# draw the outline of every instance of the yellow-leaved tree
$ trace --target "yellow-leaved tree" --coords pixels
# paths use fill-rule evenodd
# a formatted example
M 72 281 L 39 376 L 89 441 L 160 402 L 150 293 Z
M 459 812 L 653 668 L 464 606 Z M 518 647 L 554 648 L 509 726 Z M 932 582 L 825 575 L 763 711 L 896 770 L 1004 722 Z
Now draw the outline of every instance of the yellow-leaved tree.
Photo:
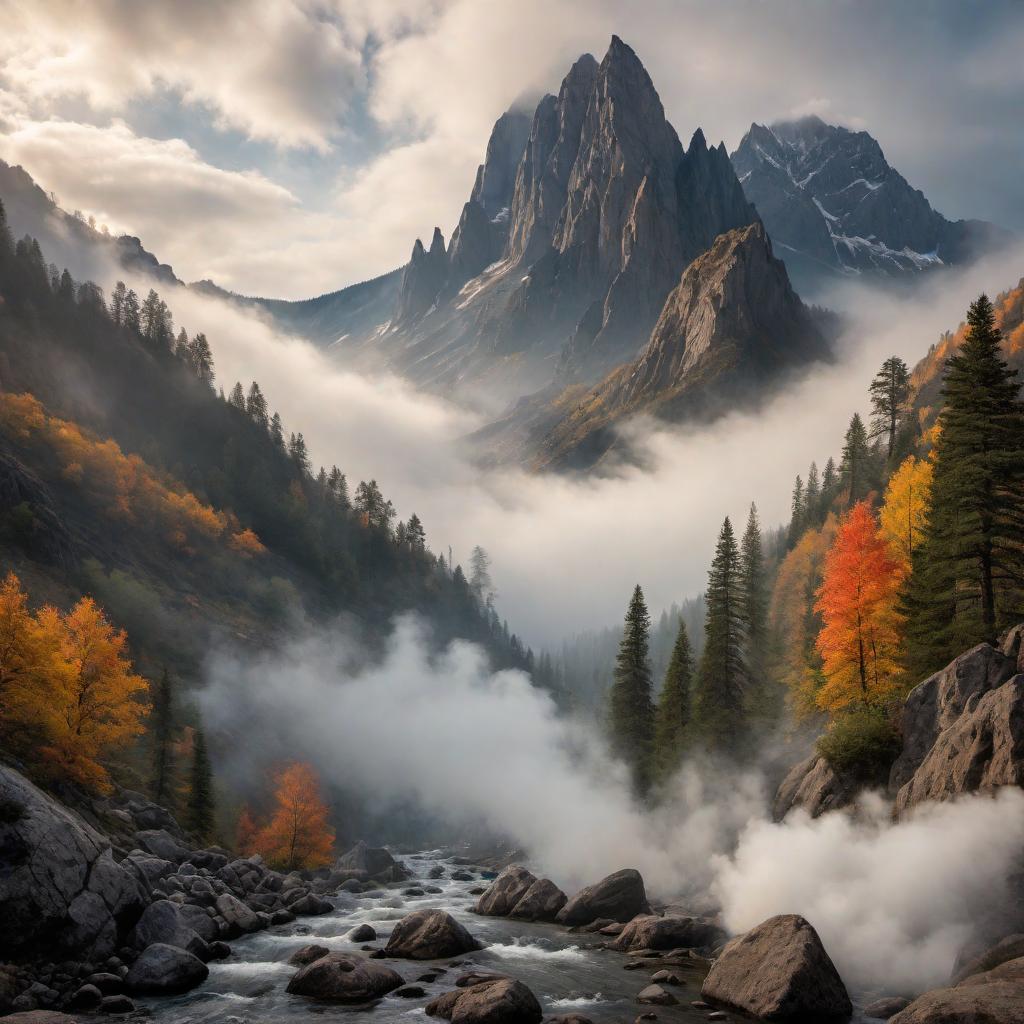
M 275 808 L 269 823 L 257 834 L 253 846 L 272 866 L 286 871 L 324 866 L 330 862 L 335 834 L 328 824 L 329 810 L 320 793 L 319 781 L 311 766 L 303 763 L 293 763 L 282 769 L 276 776 Z
M 930 458 L 918 458 L 912 455 L 904 460 L 889 480 L 880 514 L 880 526 L 882 534 L 890 544 L 892 555 L 899 561 L 905 572 L 909 572 L 913 554 L 920 541 L 926 524 L 930 506 L 933 464 Z

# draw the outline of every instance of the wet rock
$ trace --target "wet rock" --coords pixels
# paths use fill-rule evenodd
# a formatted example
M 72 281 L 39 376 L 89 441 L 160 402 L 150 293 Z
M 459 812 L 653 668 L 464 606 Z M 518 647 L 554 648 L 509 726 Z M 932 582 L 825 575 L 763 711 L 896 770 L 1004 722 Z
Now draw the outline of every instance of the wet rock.
M 288 963 L 294 966 L 304 966 L 327 955 L 330 951 L 328 947 L 317 944 L 311 944 L 301 948 L 292 954 L 289 958 Z
M 671 993 L 658 984 L 652 984 L 647 986 L 639 992 L 636 998 L 638 1002 L 659 1005 L 674 1005 L 678 1003 L 678 999 Z
M 429 960 L 455 956 L 482 948 L 480 944 L 467 930 L 445 911 L 435 909 L 417 911 L 402 918 L 395 926 L 385 948 L 385 955 L 418 960 Z
M 739 1009 L 756 1016 L 774 1020 L 794 1020 L 800 1018 L 848 1018 L 853 1010 L 846 988 L 813 927 L 799 915 L 781 915 L 769 919 L 728 943 L 706 977 L 701 991 L 702 997 Z
M 438 864 L 431 868 L 427 876 L 432 879 L 438 879 L 444 877 L 446 873 L 445 868 L 441 865 Z
M 952 984 L 956 985 L 973 975 L 984 973 L 993 969 L 1008 961 L 1024 957 L 1024 934 L 1012 934 L 1004 938 L 978 956 L 954 970 Z
M 471 971 L 461 975 L 456 979 L 455 984 L 457 988 L 465 988 L 474 986 L 479 984 L 488 983 L 499 980 L 505 980 L 510 977 L 506 974 L 489 971 Z
M 206 942 L 190 925 L 183 913 L 183 909 L 176 904 L 167 900 L 157 900 L 145 909 L 130 936 L 130 941 L 140 951 L 154 944 L 165 944 L 180 948 L 202 958 L 207 948 Z M 200 911 L 201 916 L 211 925 L 216 933 L 216 927 L 210 918 Z
M 135 1012 L 136 1006 L 133 1000 L 126 995 L 121 994 L 105 997 L 101 1002 L 99 1008 L 100 1012 L 106 1014 L 126 1014 Z
M 426 991 L 421 987 L 414 985 L 407 985 L 394 991 L 395 996 L 403 998 L 421 998 L 426 995 Z
M 360 1003 L 376 999 L 401 987 L 404 983 L 400 975 L 390 968 L 359 957 L 340 953 L 330 953 L 301 968 L 290 980 L 287 987 L 287 992 L 321 1000 L 344 1003 Z
M 5 1024 L 78 1024 L 78 1018 L 57 1011 L 35 1009 L 12 1013 L 2 1018 Z
M 543 1017 L 540 1005 L 533 993 L 521 982 L 508 978 L 499 978 L 447 993 L 427 1005 L 427 1015 L 447 1018 L 454 1024 L 540 1024 Z
M 624 869 L 606 877 L 599 882 L 576 893 L 557 914 L 556 920 L 567 925 L 583 925 L 602 917 L 612 920 L 626 922 L 640 914 L 650 914 L 650 909 L 646 897 L 643 880 L 639 872 L 633 869 Z
M 971 975 L 955 986 L 927 992 L 915 1000 L 905 1009 L 890 1019 L 893 1024 L 1024 1024 L 1024 957 L 1007 962 L 985 973 Z
M 175 946 L 157 942 L 145 949 L 136 960 L 130 969 L 125 980 L 128 990 L 135 993 L 169 994 L 186 991 L 203 982 L 208 976 L 208 968 L 199 958 Z
M 863 1013 L 865 1017 L 883 1020 L 887 1020 L 907 1007 L 911 1001 L 903 997 L 885 997 L 876 1000 L 864 1007 Z
M 450 873 L 450 877 L 452 880 L 459 881 L 472 881 L 475 877 L 472 873 L 463 869 L 459 869 Z
M 67 1003 L 68 1008 L 72 1010 L 91 1010 L 98 1007 L 103 997 L 102 993 L 96 986 L 89 984 L 84 984 L 75 991 Z
M 124 982 L 122 978 L 116 974 L 108 972 L 97 972 L 89 975 L 86 979 L 86 982 L 95 987 L 104 995 L 120 994 L 124 989 Z
M 372 848 L 363 841 L 359 841 L 354 847 L 338 858 L 334 866 L 334 872 L 350 871 L 359 873 L 365 878 L 374 878 L 386 881 L 401 881 L 409 876 L 408 871 L 392 857 L 389 851 L 383 848 Z
M 626 926 L 623 922 L 613 922 L 596 929 L 601 934 L 614 937 L 620 935 Z
M 726 932 L 712 921 L 695 917 L 642 915 L 627 923 L 612 947 L 623 951 L 662 950 L 716 946 L 726 938 Z
M 660 970 L 651 975 L 651 981 L 655 983 L 679 986 L 685 985 L 685 981 L 678 975 L 667 970 Z
M 288 908 L 293 914 L 305 916 L 310 915 L 319 915 L 330 913 L 334 908 L 330 902 L 312 893 L 308 893 L 289 904 Z
M 221 960 L 226 959 L 230 956 L 232 951 L 230 946 L 226 943 L 220 940 L 209 943 L 208 948 L 208 960 Z
M 537 880 L 535 876 L 525 868 L 513 863 L 503 870 L 478 900 L 475 909 L 478 914 L 490 916 L 508 916 Z
M 364 923 L 357 926 L 348 933 L 347 938 L 353 942 L 370 942 L 377 940 L 377 933 L 373 927 L 368 924 Z
M 554 921 L 558 913 L 567 902 L 567 896 L 550 879 L 542 878 L 533 882 L 509 913 L 512 918 L 531 921 Z
M 235 896 L 229 893 L 224 893 L 217 897 L 216 904 L 217 912 L 225 922 L 228 928 L 227 938 L 233 938 L 243 934 L 254 932 L 261 929 L 262 923 L 256 912 L 249 907 Z

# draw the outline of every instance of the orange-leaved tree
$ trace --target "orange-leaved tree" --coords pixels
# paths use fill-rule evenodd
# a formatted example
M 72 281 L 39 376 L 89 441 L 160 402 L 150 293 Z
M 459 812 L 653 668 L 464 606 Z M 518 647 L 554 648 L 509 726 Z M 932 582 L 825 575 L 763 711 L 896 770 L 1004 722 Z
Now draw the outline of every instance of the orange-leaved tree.
M 270 822 L 257 834 L 254 848 L 275 868 L 290 870 L 321 867 L 330 862 L 333 849 L 334 833 L 328 824 L 329 808 L 321 797 L 318 776 L 308 764 L 296 762 L 285 767 L 275 776 L 275 806 Z
M 933 472 L 933 461 L 929 458 L 920 459 L 911 454 L 901 464 L 889 480 L 879 518 L 882 534 L 890 543 L 893 556 L 900 562 L 905 572 L 909 572 L 913 554 L 922 537 L 929 513 Z
M 902 621 L 896 609 L 898 592 L 903 578 L 902 566 L 892 557 L 887 540 L 882 536 L 867 501 L 856 503 L 842 522 L 826 558 L 817 606 L 824 622 L 817 641 L 826 681 L 817 694 L 818 707 L 833 712 L 855 704 L 866 706 L 881 704 L 898 689 L 897 677 Z

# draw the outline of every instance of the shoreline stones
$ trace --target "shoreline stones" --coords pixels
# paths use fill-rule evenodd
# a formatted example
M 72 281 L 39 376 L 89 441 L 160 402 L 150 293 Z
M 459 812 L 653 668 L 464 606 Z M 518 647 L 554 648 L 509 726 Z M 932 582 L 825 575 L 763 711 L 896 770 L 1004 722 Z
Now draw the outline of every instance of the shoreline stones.
M 532 991 L 520 981 L 505 977 L 465 976 L 456 982 L 458 987 L 437 997 L 426 1005 L 427 1016 L 449 1019 L 453 1024 L 541 1024 L 543 1014 L 539 1003 Z
M 371 1001 L 405 985 L 403 978 L 389 967 L 361 957 L 340 953 L 330 953 L 300 968 L 289 981 L 286 992 L 325 1001 L 343 1003 L 359 1003 Z
M 647 901 L 643 880 L 639 872 L 634 869 L 623 869 L 610 875 L 593 885 L 584 888 L 574 895 L 557 914 L 555 920 L 564 925 L 586 925 L 600 918 L 606 918 L 612 921 L 627 922 L 641 914 L 650 914 L 650 907 Z
M 457 956 L 483 948 L 480 943 L 451 914 L 439 909 L 416 911 L 403 917 L 395 926 L 383 952 L 385 956 L 419 960 L 434 960 Z

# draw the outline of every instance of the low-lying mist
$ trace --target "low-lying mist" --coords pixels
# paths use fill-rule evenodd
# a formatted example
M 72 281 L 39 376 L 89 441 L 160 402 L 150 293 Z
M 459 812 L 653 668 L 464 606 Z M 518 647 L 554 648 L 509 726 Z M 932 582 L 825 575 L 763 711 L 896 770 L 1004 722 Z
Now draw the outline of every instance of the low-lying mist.
M 179 323 L 210 335 L 219 385 L 228 391 L 235 380 L 258 380 L 289 431 L 303 431 L 315 463 L 337 464 L 352 482 L 375 477 L 404 518 L 415 510 L 424 522 L 431 547 L 465 563 L 475 543 L 491 553 L 500 612 L 533 645 L 553 645 L 566 635 L 620 621 L 633 584 L 640 581 L 654 610 L 702 590 L 717 531 L 725 514 L 743 521 L 750 501 L 756 501 L 765 525 L 787 520 L 793 477 L 839 453 L 843 434 L 853 411 L 867 412 L 867 386 L 883 359 L 895 352 L 914 364 L 945 329 L 954 328 L 980 290 L 994 292 L 1015 282 L 1024 269 L 1024 249 L 977 265 L 969 270 L 939 273 L 913 291 L 897 293 L 846 283 L 827 302 L 848 317 L 833 366 L 819 366 L 756 411 L 738 407 L 712 424 L 673 428 L 646 423 L 632 425 L 630 435 L 646 448 L 650 469 L 626 468 L 617 477 L 586 479 L 530 474 L 511 468 L 483 472 L 468 462 L 459 439 L 481 424 L 479 416 L 386 375 L 370 377 L 346 370 L 307 343 L 283 336 L 251 312 L 181 289 L 167 296 Z
M 223 744 L 231 760 L 223 771 L 264 775 L 267 759 L 310 759 L 328 781 L 382 808 L 412 803 L 448 825 L 453 838 L 481 827 L 522 847 L 535 867 L 570 891 L 624 866 L 639 868 L 652 895 L 700 911 L 718 905 L 729 928 L 740 932 L 775 913 L 802 913 L 817 927 L 847 983 L 859 989 L 914 992 L 944 982 L 973 927 L 1005 903 L 1005 880 L 1024 841 L 1024 795 L 1016 791 L 927 809 L 903 824 L 890 824 L 879 800 L 867 800 L 857 821 L 835 813 L 813 821 L 800 813 L 777 825 L 767 818 L 765 781 L 756 770 L 744 772 L 708 764 L 687 764 L 655 810 L 641 807 L 632 798 L 623 772 L 590 727 L 558 716 L 551 700 L 518 671 L 491 672 L 481 649 L 458 642 L 436 657 L 429 656 L 420 624 L 408 617 L 398 622 L 383 657 L 367 665 L 358 641 L 345 629 L 309 631 L 278 652 L 218 654 L 209 665 L 209 685 L 200 696 L 207 725 L 239 740 Z

